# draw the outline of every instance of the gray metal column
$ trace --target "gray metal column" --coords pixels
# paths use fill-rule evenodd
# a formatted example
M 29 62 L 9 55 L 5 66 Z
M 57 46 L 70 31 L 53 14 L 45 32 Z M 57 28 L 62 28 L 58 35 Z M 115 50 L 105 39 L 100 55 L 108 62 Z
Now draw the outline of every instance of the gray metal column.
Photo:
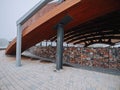
M 53 42 L 51 40 L 50 43 L 51 41 L 51 46 L 53 46 Z
M 16 52 L 16 66 L 21 66 L 21 39 L 22 41 L 21 37 L 22 33 L 22 29 L 20 24 L 18 24 L 17 27 L 17 39 Z
M 22 38 L 21 40 L 22 35 L 21 37 L 22 33 L 22 29 L 21 25 L 22 25 L 30 18 L 37 12 L 47 4 L 53 0 L 43 0 L 38 3 L 32 8 L 22 17 L 17 21 L 17 39 L 16 52 L 16 66 L 21 66 L 21 42 Z
M 40 42 L 40 48 L 42 46 L 42 42 Z
M 47 46 L 47 40 L 45 41 L 46 43 L 46 48 Z
M 56 69 L 58 70 L 62 69 L 63 59 L 63 44 L 64 32 L 63 25 L 62 24 L 58 24 L 57 29 L 57 56 L 56 65 L 57 63 Z

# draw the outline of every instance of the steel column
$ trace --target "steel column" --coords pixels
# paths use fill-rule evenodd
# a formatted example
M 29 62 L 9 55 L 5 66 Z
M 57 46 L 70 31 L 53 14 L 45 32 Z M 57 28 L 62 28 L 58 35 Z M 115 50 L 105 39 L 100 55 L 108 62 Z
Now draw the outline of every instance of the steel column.
M 30 18 L 37 12 L 47 4 L 53 0 L 43 0 L 38 3 L 31 9 L 22 17 L 17 21 L 17 39 L 16 52 L 16 66 L 21 66 L 21 44 L 22 40 L 21 42 L 22 38 L 21 40 L 22 34 L 22 29 L 21 25 L 22 25 Z
M 57 29 L 57 58 L 56 62 L 57 66 L 56 64 L 56 69 L 58 70 L 62 69 L 63 61 L 63 44 L 64 32 L 63 25 L 62 24 L 58 24 Z
M 42 46 L 42 42 L 40 42 L 40 48 Z
M 22 29 L 20 24 L 18 24 L 17 27 L 17 39 L 16 52 L 16 66 L 21 66 L 21 39 L 22 41 L 21 37 L 22 33 Z

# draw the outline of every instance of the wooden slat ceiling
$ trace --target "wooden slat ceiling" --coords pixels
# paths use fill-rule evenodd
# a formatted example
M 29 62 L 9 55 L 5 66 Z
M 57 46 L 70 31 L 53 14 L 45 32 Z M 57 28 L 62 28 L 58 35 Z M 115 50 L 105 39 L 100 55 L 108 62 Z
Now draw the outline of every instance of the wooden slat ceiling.
M 115 41 L 118 40 L 119 42 L 120 40 L 120 12 L 119 10 L 117 11 L 112 12 L 100 17 L 96 18 L 93 20 L 91 20 L 85 23 L 81 24 L 76 27 L 74 27 L 68 31 L 66 32 L 65 33 L 64 38 L 64 42 L 76 44 L 81 44 L 81 43 L 83 44 L 84 42 L 85 46 L 96 43 L 105 43 L 110 44 L 112 45 L 116 43 Z M 56 41 L 57 37 L 56 39 L 56 36 L 53 37 L 49 40 L 53 41 Z M 113 39 L 117 39 L 115 40 Z

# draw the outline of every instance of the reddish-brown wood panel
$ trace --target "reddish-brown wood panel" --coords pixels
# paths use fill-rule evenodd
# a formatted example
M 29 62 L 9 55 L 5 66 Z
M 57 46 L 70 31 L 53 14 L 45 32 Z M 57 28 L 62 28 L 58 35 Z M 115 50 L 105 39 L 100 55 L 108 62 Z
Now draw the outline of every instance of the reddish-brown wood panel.
M 68 0 L 66 1 L 52 9 L 44 15 L 39 18 L 33 23 L 23 31 L 22 38 L 22 51 L 23 51 L 34 45 L 39 42 L 45 39 L 47 40 L 48 39 L 55 35 L 56 35 L 56 30 L 53 29 L 54 25 L 60 21 L 65 15 L 70 15 L 73 19 L 73 21 L 69 23 L 69 24 L 65 26 L 65 32 L 71 28 L 86 22 L 90 20 L 95 19 L 97 17 L 99 17 L 116 10 L 120 10 L 119 4 L 120 6 L 120 0 L 81 0 Z M 15 38 L 11 44 L 10 44 L 6 50 L 6 54 L 15 54 L 16 49 L 15 44 L 16 44 L 16 40 Z

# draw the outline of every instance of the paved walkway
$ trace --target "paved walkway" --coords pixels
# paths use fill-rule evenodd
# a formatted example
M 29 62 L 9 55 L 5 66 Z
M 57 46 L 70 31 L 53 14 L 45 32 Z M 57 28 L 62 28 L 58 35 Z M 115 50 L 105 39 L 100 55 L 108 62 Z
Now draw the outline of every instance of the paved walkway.
M 41 62 L 38 60 L 31 60 L 28 58 L 22 58 L 22 66 L 20 67 L 16 67 L 15 64 L 15 57 L 9 57 L 11 56 L 6 57 L 4 54 L 4 51 L 0 51 L 0 90 L 120 90 L 120 76 L 108 74 L 106 74 L 98 72 L 90 71 L 79 69 L 74 68 L 70 67 L 65 67 L 64 65 L 64 69 L 60 71 L 55 72 L 54 70 L 55 68 L 55 64 L 51 63 L 45 63 Z

